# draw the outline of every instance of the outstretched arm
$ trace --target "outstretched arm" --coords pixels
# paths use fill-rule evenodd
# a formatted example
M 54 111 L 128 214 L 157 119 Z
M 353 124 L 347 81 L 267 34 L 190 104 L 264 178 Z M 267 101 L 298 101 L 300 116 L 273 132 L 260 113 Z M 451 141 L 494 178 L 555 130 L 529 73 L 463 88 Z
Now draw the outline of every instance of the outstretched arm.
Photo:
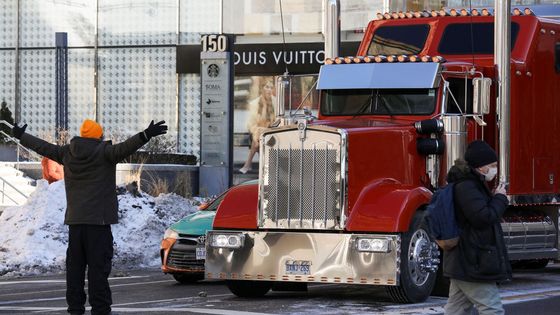
M 107 146 L 105 153 L 108 160 L 112 161 L 113 163 L 117 163 L 121 161 L 138 150 L 153 137 L 161 135 L 167 133 L 168 128 L 164 120 L 154 124 L 153 119 L 148 128 L 123 142 L 115 145 L 111 145 Z
M 63 164 L 62 157 L 63 159 L 63 147 L 49 143 L 39 138 L 33 136 L 25 132 L 27 125 L 27 123 L 20 128 L 16 123 L 12 129 L 13 136 L 20 140 L 20 144 L 34 151 L 39 154 L 57 162 L 60 164 Z

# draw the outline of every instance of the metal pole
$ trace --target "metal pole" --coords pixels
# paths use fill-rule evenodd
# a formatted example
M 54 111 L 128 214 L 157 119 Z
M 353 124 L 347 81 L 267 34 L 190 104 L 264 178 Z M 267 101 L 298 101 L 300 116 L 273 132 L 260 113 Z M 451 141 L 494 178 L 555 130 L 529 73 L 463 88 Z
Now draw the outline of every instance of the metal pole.
M 510 75 L 511 33 L 511 5 L 509 0 L 496 0 L 495 5 L 495 20 L 494 31 L 495 35 L 494 48 L 494 60 L 498 76 L 498 90 L 497 105 L 499 136 L 499 179 L 500 183 L 509 184 L 509 170 L 510 166 L 509 162 L 510 152 Z
M 20 41 L 20 0 L 17 0 L 16 28 L 16 35 L 15 58 L 15 76 L 14 81 L 15 79 L 14 94 L 14 114 L 15 122 L 19 123 L 21 119 L 20 96 L 20 55 L 19 51 Z
M 333 58 L 339 56 L 340 38 L 340 0 L 325 0 L 323 20 L 323 33 L 325 41 L 325 59 L 329 58 Z
M 179 152 L 180 142 L 180 126 L 181 128 L 180 119 L 180 104 L 181 82 L 180 75 L 178 72 L 176 75 L 176 120 L 175 124 L 176 130 L 176 152 Z M 176 34 L 176 38 L 177 42 L 176 51 L 179 44 L 180 46 L 180 16 L 181 18 L 180 11 L 181 7 L 180 5 L 181 1 L 177 0 L 177 15 Z
M 99 17 L 99 0 L 96 0 L 96 12 L 94 36 L 94 93 L 93 97 L 94 99 L 93 103 L 94 109 L 94 113 L 93 111 L 95 121 L 99 121 L 99 106 L 98 102 L 99 94 L 98 85 L 99 81 L 98 74 L 98 66 L 99 62 L 98 51 L 98 39 Z

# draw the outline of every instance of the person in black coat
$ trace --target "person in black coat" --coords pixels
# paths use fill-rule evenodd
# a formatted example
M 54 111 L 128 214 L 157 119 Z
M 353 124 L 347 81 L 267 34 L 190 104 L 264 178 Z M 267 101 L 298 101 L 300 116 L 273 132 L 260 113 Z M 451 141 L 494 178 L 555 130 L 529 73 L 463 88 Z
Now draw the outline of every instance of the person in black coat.
M 478 140 L 469 144 L 465 156 L 465 160 L 457 160 L 447 175 L 447 182 L 454 183 L 454 198 L 456 219 L 460 230 L 459 242 L 457 246 L 448 251 L 444 251 L 443 266 L 444 277 L 450 277 L 450 285 L 449 298 L 445 308 L 445 314 L 471 314 L 473 307 L 477 309 L 479 314 L 504 314 L 497 282 L 511 280 L 511 269 L 501 227 L 501 219 L 508 205 L 505 188 L 500 184 L 493 192 L 487 184 L 495 179 L 497 172 L 497 157 L 495 151 L 485 142 Z
M 27 124 L 21 127 L 15 124 L 12 130 L 13 135 L 20 140 L 20 144 L 42 155 L 63 165 L 67 205 L 64 223 L 69 226 L 69 240 L 66 259 L 66 269 L 67 287 L 66 298 L 68 305 L 68 312 L 72 314 L 84 314 L 86 295 L 84 289 L 86 265 L 87 266 L 89 299 L 92 314 L 110 314 L 112 301 L 108 278 L 110 273 L 113 253 L 113 238 L 110 225 L 117 223 L 118 202 L 116 192 L 116 164 L 139 149 L 152 138 L 167 133 L 167 127 L 163 121 L 157 123 L 151 122 L 148 128 L 121 143 L 113 145 L 110 141 L 102 141 L 103 128 L 93 120 L 84 120 L 80 130 L 80 137 L 74 137 L 68 145 L 54 145 L 25 132 Z

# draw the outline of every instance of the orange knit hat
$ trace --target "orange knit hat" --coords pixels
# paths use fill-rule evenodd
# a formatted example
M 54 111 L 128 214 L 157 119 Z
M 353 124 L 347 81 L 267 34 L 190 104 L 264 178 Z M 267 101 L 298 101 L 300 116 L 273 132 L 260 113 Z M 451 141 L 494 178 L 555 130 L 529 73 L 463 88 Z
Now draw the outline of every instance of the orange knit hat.
M 96 122 L 92 120 L 88 119 L 85 119 L 80 129 L 80 135 L 81 137 L 90 138 L 94 138 L 98 139 L 102 137 L 103 131 L 102 127 Z

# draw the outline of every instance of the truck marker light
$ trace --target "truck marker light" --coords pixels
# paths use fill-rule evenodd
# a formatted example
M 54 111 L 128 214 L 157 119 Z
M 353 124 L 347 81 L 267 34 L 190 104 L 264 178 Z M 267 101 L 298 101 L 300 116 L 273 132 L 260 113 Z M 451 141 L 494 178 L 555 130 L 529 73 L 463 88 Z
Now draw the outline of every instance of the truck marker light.
M 353 58 L 353 62 L 356 63 L 360 63 L 364 62 L 364 57 L 362 56 L 357 56 Z
M 459 14 L 456 9 L 451 9 L 449 14 L 452 16 L 454 16 L 454 17 L 459 15 Z
M 491 16 L 492 14 L 488 9 L 484 8 L 481 11 L 482 16 Z
M 379 11 L 376 15 L 378 20 L 383 20 L 385 18 L 383 14 L 380 12 Z
M 406 55 L 399 55 L 397 58 L 398 61 L 401 62 L 405 62 L 409 60 L 409 57 Z
M 472 9 L 471 11 L 471 15 L 474 16 L 479 16 L 480 14 L 480 12 L 476 9 Z
M 430 14 L 431 14 L 432 17 L 437 17 L 439 14 L 439 12 L 435 10 L 432 10 Z
M 513 11 L 513 15 L 515 16 L 519 16 L 523 15 L 523 12 L 518 8 L 514 8 Z
M 383 55 L 379 55 L 374 57 L 375 62 L 379 63 L 381 62 L 385 62 L 387 59 L 387 57 Z
M 440 11 L 439 9 L 439 16 L 448 16 L 449 14 L 450 13 L 446 10 L 445 9 L 441 9 Z
M 397 61 L 397 57 L 394 55 L 391 55 L 387 56 L 387 61 L 392 63 L 393 62 Z
M 399 13 L 398 11 L 398 16 L 400 19 L 404 19 L 406 16 L 404 12 L 400 11 Z
M 527 15 L 534 15 L 533 11 L 529 8 L 525 8 L 524 10 L 524 14 Z
M 343 62 L 343 58 L 339 57 L 336 57 L 334 60 L 336 64 L 341 64 Z
M 422 56 L 421 59 L 422 62 L 427 62 L 431 61 L 431 57 L 428 55 L 424 55 L 426 56 Z
M 465 9 L 461 9 L 460 12 L 461 16 L 469 16 L 470 14 L 470 12 L 469 11 Z
M 412 55 L 409 57 L 409 61 L 412 62 L 416 62 L 420 60 L 420 57 L 417 55 Z
M 363 56 L 363 61 L 367 63 L 370 63 L 374 61 L 374 56 L 365 56 L 364 58 Z
M 384 18 L 388 20 L 391 19 L 391 14 L 388 12 L 386 12 L 382 15 L 384 15 Z
M 331 58 L 327 58 L 325 61 L 325 64 L 330 65 L 334 63 L 334 62 Z
M 414 15 L 412 11 L 408 12 L 405 13 L 406 18 L 414 18 Z
M 436 63 L 440 63 L 445 62 L 445 59 L 441 56 L 434 56 L 431 58 L 432 62 Z
M 353 57 L 349 56 L 343 58 L 344 62 L 344 63 L 349 64 L 353 62 Z
M 399 17 L 399 16 L 397 12 L 393 12 L 392 11 L 391 16 L 393 19 L 398 19 Z
M 374 252 L 387 253 L 391 251 L 389 239 L 385 238 L 368 238 L 362 237 L 356 239 L 356 249 L 361 252 Z

